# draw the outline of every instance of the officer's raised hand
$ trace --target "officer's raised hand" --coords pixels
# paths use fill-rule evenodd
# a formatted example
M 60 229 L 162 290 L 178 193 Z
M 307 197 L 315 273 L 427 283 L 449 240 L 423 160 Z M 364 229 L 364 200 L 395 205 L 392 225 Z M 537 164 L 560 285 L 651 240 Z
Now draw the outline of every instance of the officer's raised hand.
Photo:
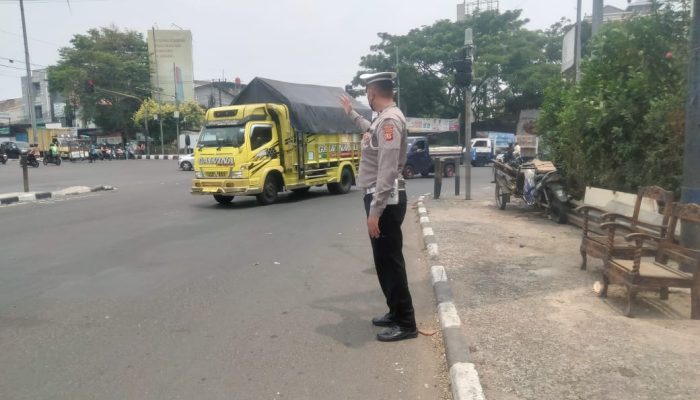
M 350 115 L 353 109 L 353 107 L 349 97 L 347 94 L 343 94 L 340 98 L 341 105 L 347 115 Z

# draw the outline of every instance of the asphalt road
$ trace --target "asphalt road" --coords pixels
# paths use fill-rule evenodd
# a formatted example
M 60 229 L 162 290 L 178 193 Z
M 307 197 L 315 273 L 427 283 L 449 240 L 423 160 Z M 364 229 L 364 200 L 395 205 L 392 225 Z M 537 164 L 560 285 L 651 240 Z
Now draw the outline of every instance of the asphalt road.
M 176 161 L 132 160 L 43 166 L 30 172 L 31 190 L 54 190 L 69 186 L 114 185 L 118 190 L 45 202 L 0 207 L 0 399 L 437 399 L 445 389 L 442 353 L 434 337 L 421 336 L 416 340 L 385 344 L 373 339 L 377 331 L 368 320 L 386 311 L 372 266 L 360 194 L 357 190 L 342 196 L 330 196 L 324 188 L 314 189 L 306 196 L 284 195 L 278 204 L 261 208 L 253 198 L 237 198 L 230 206 L 220 206 L 208 197 L 193 197 L 188 192 L 191 173 L 176 171 Z M 410 208 L 404 225 L 406 258 L 409 264 L 409 277 L 420 326 L 427 330 L 437 328 L 433 296 L 414 211 Z M 20 168 L 14 162 L 0 167 L 0 193 L 21 190 Z M 432 190 L 432 179 L 413 179 L 407 187 L 412 198 Z M 445 180 L 445 187 L 452 191 L 451 180 Z

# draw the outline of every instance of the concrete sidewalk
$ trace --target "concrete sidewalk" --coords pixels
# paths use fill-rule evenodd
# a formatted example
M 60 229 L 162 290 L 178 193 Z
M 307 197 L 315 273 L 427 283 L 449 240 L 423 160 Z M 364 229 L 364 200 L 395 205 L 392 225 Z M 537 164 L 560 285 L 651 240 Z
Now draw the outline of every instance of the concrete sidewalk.
M 493 185 L 473 188 L 471 201 L 447 195 L 436 201 L 427 196 L 424 201 L 439 252 L 436 263 L 444 266 L 464 334 L 469 345 L 469 358 L 475 366 L 486 398 L 490 400 L 533 399 L 697 399 L 700 392 L 700 344 L 700 321 L 690 320 L 690 300 L 688 291 L 671 289 L 670 299 L 662 302 L 655 293 L 639 293 L 635 307 L 636 319 L 622 316 L 625 300 L 623 288 L 611 286 L 608 299 L 599 299 L 593 289 L 594 283 L 601 278 L 602 261 L 589 258 L 588 271 L 579 270 L 581 260 L 579 250 L 581 231 L 576 227 L 556 224 L 541 213 L 517 203 L 510 203 L 505 211 L 498 210 L 493 199 Z

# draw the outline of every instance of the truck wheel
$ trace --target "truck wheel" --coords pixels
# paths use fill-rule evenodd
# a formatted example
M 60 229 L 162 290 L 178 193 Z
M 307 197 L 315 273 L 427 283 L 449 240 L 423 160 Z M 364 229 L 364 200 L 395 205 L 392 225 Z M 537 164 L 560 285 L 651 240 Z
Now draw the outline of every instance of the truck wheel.
M 497 180 L 496 179 L 495 186 L 495 195 L 496 203 L 497 207 L 501 210 L 503 210 L 506 208 L 507 200 L 506 202 L 507 194 L 501 194 L 500 186 Z
M 56 160 L 56 165 L 59 166 L 60 166 L 62 161 L 60 157 Z
M 415 177 L 416 172 L 413 166 L 409 165 L 405 165 L 403 169 L 403 175 L 404 179 L 410 179 L 414 177 Z
M 234 198 L 234 196 L 214 195 L 213 194 L 214 199 L 220 204 L 227 204 L 231 203 Z
M 453 164 L 445 164 L 443 168 L 443 172 L 445 177 L 453 177 L 455 174 L 455 165 Z
M 268 205 L 273 203 L 276 201 L 278 193 L 278 186 L 277 179 L 272 174 L 268 174 L 268 175 L 263 186 L 262 193 L 255 196 L 259 204 L 264 205 Z
M 352 184 L 352 172 L 350 168 L 344 167 L 341 173 L 340 182 L 329 183 L 327 186 L 330 193 L 335 195 L 348 193 L 350 191 Z

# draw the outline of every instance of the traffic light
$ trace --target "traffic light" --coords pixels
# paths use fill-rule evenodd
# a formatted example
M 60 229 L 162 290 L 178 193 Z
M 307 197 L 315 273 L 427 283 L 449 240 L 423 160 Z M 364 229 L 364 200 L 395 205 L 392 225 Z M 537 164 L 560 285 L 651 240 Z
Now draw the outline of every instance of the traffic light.
M 85 89 L 87 93 L 94 93 L 95 91 L 95 87 L 94 82 L 91 78 L 86 81 L 86 85 Z
M 473 63 L 471 58 L 465 58 L 465 59 L 454 60 L 455 74 L 455 84 L 459 87 L 467 87 L 471 85 L 473 77 L 472 66 L 472 62 Z

